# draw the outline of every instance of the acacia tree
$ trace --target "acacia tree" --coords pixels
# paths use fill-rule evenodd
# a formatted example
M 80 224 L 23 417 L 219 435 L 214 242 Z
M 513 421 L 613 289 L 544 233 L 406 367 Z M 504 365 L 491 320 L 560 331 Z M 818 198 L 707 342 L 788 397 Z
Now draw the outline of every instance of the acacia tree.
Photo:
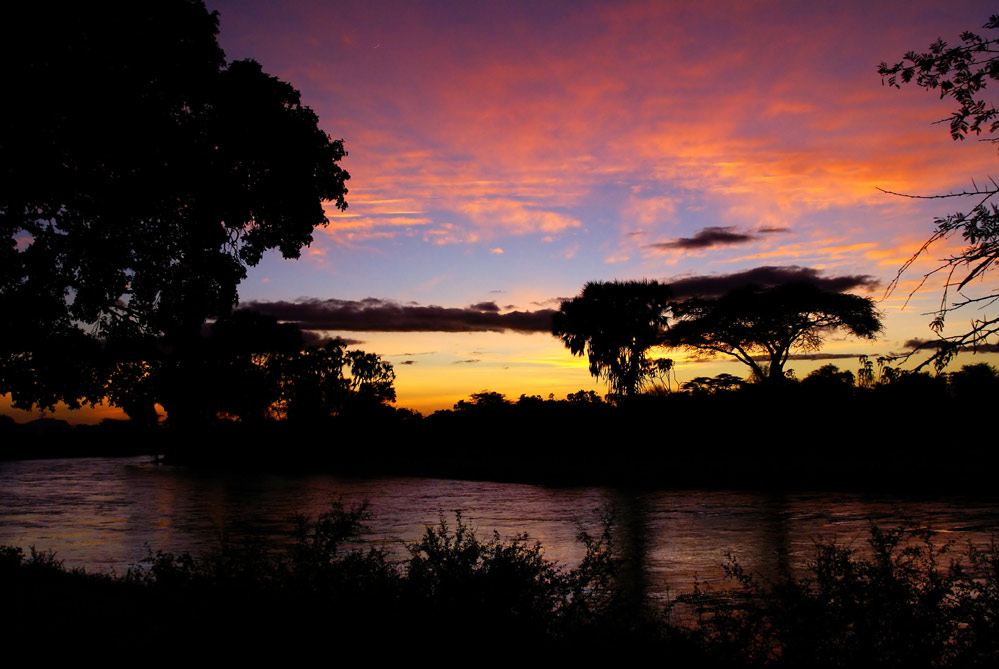
M 646 351 L 657 345 L 661 329 L 666 326 L 669 312 L 671 291 L 665 284 L 647 280 L 622 282 L 588 282 L 579 296 L 563 301 L 553 319 L 553 334 L 560 338 L 573 355 L 588 355 L 590 374 L 608 382 L 612 392 L 623 395 L 632 395 L 639 391 L 646 380 L 672 366 L 670 361 L 651 361 L 646 356 Z
M 976 280 L 983 282 L 995 271 L 999 257 L 999 208 L 996 203 L 999 186 L 992 178 L 988 186 L 973 183 L 972 188 L 959 192 L 930 195 L 914 195 L 883 191 L 891 194 L 922 199 L 958 198 L 972 201 L 971 209 L 935 219 L 935 229 L 932 235 L 902 267 L 889 287 L 889 293 L 895 288 L 904 272 L 934 245 L 958 234 L 966 244 L 960 252 L 946 258 L 933 270 L 925 275 L 924 281 L 937 272 L 946 275 L 941 301 L 930 324 L 938 339 L 931 344 L 937 351 L 915 369 L 931 363 L 941 371 L 959 350 L 984 345 L 999 334 L 999 316 L 985 314 L 972 318 L 970 329 L 958 334 L 944 335 L 945 320 L 955 311 L 973 305 L 983 309 L 999 300 L 999 287 L 975 295 L 966 292 Z M 987 83 L 999 80 L 999 35 L 963 32 L 960 45 L 950 46 L 940 38 L 925 53 L 908 52 L 903 60 L 892 65 L 882 62 L 878 68 L 884 82 L 895 88 L 911 83 L 928 90 L 940 90 L 940 98 L 951 98 L 958 106 L 948 119 L 952 140 L 962 140 L 971 135 L 986 135 L 986 141 L 999 142 L 999 111 L 985 96 Z M 993 15 L 983 27 L 987 31 L 999 31 L 999 15 Z M 953 299 L 950 292 L 956 292 L 958 297 Z
M 8 323 L 0 334 L 0 393 L 12 392 L 15 406 L 51 406 L 57 400 L 94 402 L 106 395 L 109 373 L 96 371 L 96 382 L 82 387 L 60 369 L 80 340 L 97 341 L 103 354 L 122 344 L 165 342 L 166 365 L 183 360 L 197 343 L 205 320 L 229 312 L 237 301 L 237 285 L 268 249 L 277 249 L 287 258 L 297 257 L 317 226 L 326 224 L 322 201 L 344 209 L 348 174 L 336 164 L 345 154 L 342 141 L 330 139 L 293 86 L 265 73 L 255 61 L 228 62 L 217 42 L 218 17 L 197 0 L 172 0 L 152 3 L 72 3 L 55 12 L 35 3 L 19 6 L 16 15 L 3 17 L 0 44 L 9 102 L 0 108 L 0 309 Z M 180 413 L 184 394 L 174 399 Z
M 785 380 L 784 366 L 793 350 L 817 350 L 822 343 L 824 334 L 833 330 L 842 329 L 857 337 L 872 339 L 882 330 L 881 318 L 871 299 L 850 294 L 826 291 L 811 283 L 798 282 L 763 288 L 752 286 L 735 289 L 718 298 L 691 298 L 675 303 L 673 310 L 675 320 L 669 329 L 663 331 L 659 343 L 666 346 L 684 348 L 710 355 L 722 354 L 733 357 L 749 367 L 757 378 L 770 382 Z

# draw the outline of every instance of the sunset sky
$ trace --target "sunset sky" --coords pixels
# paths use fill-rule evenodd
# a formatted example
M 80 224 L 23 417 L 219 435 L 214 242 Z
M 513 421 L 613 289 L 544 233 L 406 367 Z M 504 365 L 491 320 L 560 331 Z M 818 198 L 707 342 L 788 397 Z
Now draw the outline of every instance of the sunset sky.
M 295 85 L 332 138 L 342 138 L 349 154 L 342 164 L 351 173 L 345 213 L 329 208 L 330 223 L 295 262 L 268 255 L 240 287 L 241 302 L 302 314 L 304 325 L 321 323 L 323 314 L 357 313 L 356 325 L 395 331 L 335 331 L 393 363 L 400 405 L 428 412 L 487 388 L 507 394 L 564 394 L 581 388 L 606 390 L 553 336 L 542 332 L 426 332 L 404 315 L 446 319 L 451 330 L 506 323 L 501 314 L 558 307 L 558 299 L 577 295 L 586 281 L 651 278 L 667 281 L 734 274 L 774 266 L 827 278 L 849 277 L 854 292 L 880 299 L 899 268 L 931 233 L 933 217 L 970 207 L 966 201 L 919 201 L 883 194 L 876 187 L 918 195 L 965 189 L 995 173 L 996 147 L 984 142 L 950 140 L 947 126 L 932 124 L 952 112 L 953 103 L 913 86 L 897 90 L 883 86 L 876 67 L 941 38 L 954 44 L 963 30 L 978 30 L 997 8 L 989 2 L 557 2 L 289 2 L 206 0 L 221 16 L 220 42 L 229 59 L 254 58 L 270 73 Z M 856 372 L 858 355 L 904 351 L 905 340 L 931 337 L 926 312 L 938 306 L 940 282 L 933 279 L 901 309 L 910 292 L 948 250 L 940 246 L 904 276 L 898 289 L 881 303 L 887 331 L 877 343 L 831 338 L 822 351 L 843 358 L 789 362 L 800 376 L 829 361 Z M 743 365 L 718 361 L 680 364 L 678 381 L 724 372 L 746 375 Z M 972 295 L 994 289 L 994 281 L 973 287 Z M 962 355 L 957 364 L 997 359 Z M 954 329 L 966 327 L 970 314 L 954 319 Z

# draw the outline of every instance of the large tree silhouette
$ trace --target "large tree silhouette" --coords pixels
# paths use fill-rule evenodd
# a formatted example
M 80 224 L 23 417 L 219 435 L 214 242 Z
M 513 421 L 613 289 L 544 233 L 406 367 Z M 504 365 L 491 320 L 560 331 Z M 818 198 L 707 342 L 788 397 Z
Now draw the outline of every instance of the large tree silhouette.
M 348 174 L 336 164 L 345 154 L 342 142 L 330 139 L 294 87 L 265 73 L 255 61 L 228 62 L 217 42 L 218 16 L 195 0 L 150 3 L 71 3 L 54 12 L 42 5 L 20 4 L 16 14 L 4 16 L 0 49 L 5 64 L 7 101 L 0 109 L 0 305 L 6 324 L 0 335 L 0 392 L 12 392 L 16 406 L 50 406 L 57 400 L 100 399 L 106 392 L 106 373 L 88 386 L 71 380 L 61 364 L 82 339 L 98 340 L 106 353 L 122 343 L 161 338 L 178 361 L 198 339 L 204 320 L 229 312 L 237 300 L 237 285 L 266 250 L 275 249 L 292 259 L 312 240 L 313 228 L 326 223 L 322 202 L 344 209 Z
M 784 367 L 792 350 L 817 350 L 825 333 L 839 329 L 862 338 L 873 339 L 882 329 L 880 315 L 869 298 L 824 290 L 811 283 L 798 282 L 763 288 L 752 286 L 736 289 L 718 298 L 692 298 L 676 303 L 673 308 L 675 322 L 663 332 L 660 343 L 666 346 L 685 348 L 710 355 L 721 354 L 731 356 L 750 367 L 755 376 L 771 383 L 785 379 Z
M 965 247 L 949 257 L 924 277 L 941 272 L 946 276 L 941 302 L 930 324 L 939 339 L 930 343 L 935 352 L 915 369 L 933 363 L 939 371 L 963 348 L 974 348 L 994 340 L 999 333 L 999 318 L 981 310 L 999 300 L 999 289 L 995 288 L 995 274 L 999 261 L 999 208 L 996 204 L 999 187 L 993 178 L 984 187 L 972 182 L 972 188 L 963 191 L 928 195 L 892 194 L 921 199 L 959 198 L 970 202 L 971 209 L 935 219 L 935 230 L 923 245 L 902 267 L 888 290 L 893 290 L 904 272 L 934 245 L 956 235 L 963 238 Z M 897 88 L 910 82 L 928 90 L 939 90 L 941 98 L 951 98 L 958 106 L 947 120 L 953 140 L 962 140 L 971 135 L 985 135 L 993 143 L 999 142 L 999 111 L 986 96 L 987 83 L 999 80 L 999 16 L 994 14 L 982 28 L 992 33 L 984 36 L 971 32 L 962 32 L 960 45 L 950 46 L 940 38 L 925 52 L 908 51 L 903 60 L 892 65 L 882 62 L 878 68 L 884 83 Z M 980 309 L 972 319 L 970 328 L 957 334 L 944 335 L 945 321 L 951 313 L 966 306 Z M 991 289 L 978 293 L 968 292 L 978 284 L 984 283 L 990 276 L 993 280 Z
M 560 338 L 573 355 L 588 355 L 590 374 L 608 382 L 612 391 L 622 395 L 634 395 L 640 388 L 644 381 L 661 368 L 646 358 L 646 352 L 657 344 L 660 331 L 666 324 L 669 312 L 671 292 L 667 286 L 654 281 L 639 281 L 619 282 L 588 282 L 579 296 L 563 301 L 553 320 L 553 334 Z
M 280 390 L 276 408 L 285 418 L 299 422 L 316 422 L 337 415 L 369 412 L 395 401 L 396 395 L 394 387 L 395 374 L 391 364 L 383 361 L 376 355 L 357 350 L 347 350 L 344 340 L 336 339 L 322 345 L 284 356 L 276 356 L 272 363 L 280 379 Z

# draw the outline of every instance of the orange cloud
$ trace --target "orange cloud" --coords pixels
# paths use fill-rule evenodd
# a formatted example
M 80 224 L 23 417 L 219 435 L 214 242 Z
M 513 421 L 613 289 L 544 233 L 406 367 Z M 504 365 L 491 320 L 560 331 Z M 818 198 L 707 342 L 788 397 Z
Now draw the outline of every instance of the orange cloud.
M 534 232 L 555 233 L 571 228 L 577 228 L 581 225 L 579 221 L 569 216 L 533 207 L 519 202 L 506 200 L 469 201 L 459 207 L 459 211 L 465 215 L 486 234 L 503 231 L 517 236 Z

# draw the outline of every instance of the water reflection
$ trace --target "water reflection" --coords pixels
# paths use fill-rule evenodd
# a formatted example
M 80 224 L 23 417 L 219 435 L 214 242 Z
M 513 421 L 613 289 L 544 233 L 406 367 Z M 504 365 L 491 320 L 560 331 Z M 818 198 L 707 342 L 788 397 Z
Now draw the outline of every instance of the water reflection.
M 986 542 L 999 526 L 999 498 L 963 498 L 909 499 L 841 493 L 769 493 L 726 491 L 662 491 L 639 494 L 602 488 L 548 488 L 530 485 L 408 478 L 345 479 L 327 475 L 277 475 L 216 471 L 157 465 L 145 459 L 96 459 L 0 462 L 0 543 L 55 551 L 69 565 L 120 573 L 146 556 L 149 548 L 198 554 L 217 547 L 221 539 L 252 540 L 276 547 L 287 543 L 294 514 L 318 515 L 338 496 L 349 504 L 368 500 L 373 516 L 365 540 L 384 548 L 395 560 L 407 557 L 406 545 L 443 517 L 453 522 L 455 510 L 461 510 L 482 537 L 495 531 L 505 538 L 524 531 L 544 545 L 548 557 L 573 566 L 585 553 L 576 536 L 581 528 L 598 535 L 603 514 L 613 507 L 616 515 L 615 537 L 627 558 L 627 587 L 637 600 L 644 596 L 689 591 L 695 579 L 711 583 L 722 578 L 720 566 L 730 552 L 751 570 L 770 576 L 783 567 L 800 568 L 811 557 L 814 539 L 833 539 L 863 548 L 869 520 L 888 526 L 906 517 L 950 536 Z

